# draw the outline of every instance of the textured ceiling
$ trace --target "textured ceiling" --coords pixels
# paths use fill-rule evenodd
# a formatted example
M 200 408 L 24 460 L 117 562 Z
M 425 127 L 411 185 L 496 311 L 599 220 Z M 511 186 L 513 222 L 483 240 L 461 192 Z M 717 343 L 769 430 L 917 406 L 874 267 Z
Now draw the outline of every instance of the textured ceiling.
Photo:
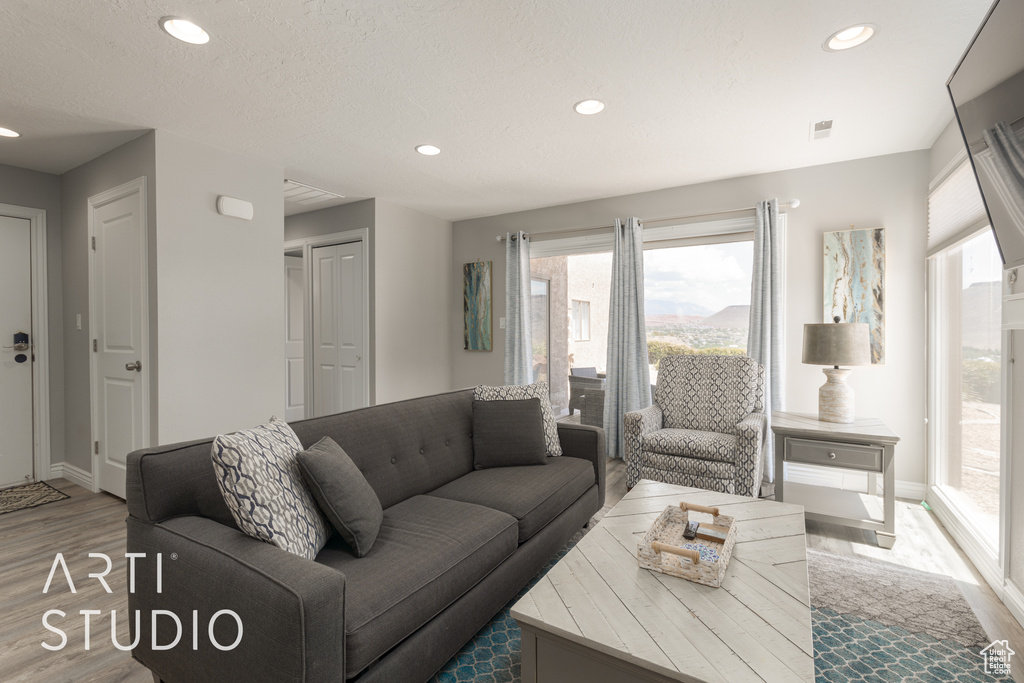
M 986 11 L 990 0 L 514 0 L 422 0 L 418 2 L 290 0 L 4 0 L 0 8 L 0 124 L 23 132 L 22 139 L 0 139 L 0 162 L 55 173 L 65 171 L 153 127 L 281 166 L 285 176 L 353 198 L 374 196 L 445 218 L 459 219 L 929 147 L 953 114 L 943 86 Z M 873 22 L 881 31 L 868 44 L 845 53 L 827 53 L 820 46 L 828 34 L 857 22 Z M 156 26 L 161 15 L 188 16 L 207 29 L 213 40 L 198 48 L 173 40 Z M 572 103 L 591 96 L 607 102 L 604 113 L 586 118 L 573 112 Z M 809 123 L 834 118 L 833 138 L 809 143 Z M 425 141 L 443 148 L 440 156 L 423 157 L 412 150 Z

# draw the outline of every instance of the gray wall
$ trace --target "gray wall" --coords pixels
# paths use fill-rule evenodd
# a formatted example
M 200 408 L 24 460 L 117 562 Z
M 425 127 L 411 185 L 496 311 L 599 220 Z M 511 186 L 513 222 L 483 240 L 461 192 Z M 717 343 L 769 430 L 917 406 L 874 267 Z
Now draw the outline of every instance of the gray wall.
M 376 404 L 376 363 L 375 340 L 376 310 L 375 273 L 376 269 L 375 256 L 375 202 L 373 198 L 285 217 L 285 242 L 354 230 L 368 229 L 367 258 L 369 270 L 367 277 L 369 285 L 369 339 L 368 360 L 371 404 Z
M 147 178 L 148 227 L 150 236 L 150 296 L 155 292 L 156 263 L 154 234 L 156 223 L 155 180 L 155 134 L 150 132 L 66 173 L 61 176 L 60 203 L 62 210 L 61 235 L 63 278 L 62 284 L 63 298 L 65 440 L 66 462 L 87 472 L 92 472 L 89 351 L 90 343 L 88 252 L 88 198 L 142 176 Z M 150 320 L 151 353 L 156 357 L 155 330 L 156 311 L 151 301 Z M 75 314 L 82 314 L 82 330 L 75 330 Z M 150 372 L 152 386 L 156 386 L 158 379 L 155 372 Z M 151 405 L 151 415 L 156 416 L 156 405 Z
M 157 302 L 158 358 L 158 443 L 168 443 L 225 433 L 259 424 L 274 415 L 284 415 L 285 395 L 283 314 L 284 296 L 282 261 L 284 230 L 282 188 L 283 170 L 160 131 L 156 131 L 156 167 L 159 183 L 156 193 Z M 217 195 L 226 195 L 254 203 L 254 218 L 250 221 L 219 215 L 216 206 Z
M 462 337 L 451 337 L 446 300 L 452 285 L 452 226 L 450 222 L 377 199 L 376 204 L 375 242 L 376 372 L 376 395 L 378 404 L 447 391 L 451 387 L 450 340 Z
M 46 212 L 47 248 L 47 304 L 49 357 L 50 433 L 51 462 L 64 461 L 64 440 L 65 418 L 63 377 L 64 373 L 64 351 L 62 303 L 60 178 L 54 175 L 0 164 L 0 203 L 43 210 Z M 50 472 L 38 472 L 38 478 L 49 478 Z
M 849 379 L 857 394 L 857 414 L 882 417 L 901 438 L 896 457 L 896 479 L 925 483 L 926 458 L 924 417 L 926 412 L 925 311 L 926 270 L 925 263 L 926 205 L 930 155 L 926 150 L 744 177 L 453 223 L 453 284 L 448 298 L 452 339 L 461 334 L 461 294 L 457 272 L 463 263 L 477 259 L 494 261 L 494 319 L 504 316 L 504 256 L 496 235 L 521 229 L 535 234 L 573 228 L 610 224 L 615 217 L 657 218 L 751 206 L 765 197 L 800 198 L 802 205 L 789 213 L 786 278 L 787 410 L 817 412 L 817 389 L 825 381 L 819 367 L 800 364 L 802 324 L 823 321 L 823 232 L 851 228 L 887 227 L 886 320 L 886 365 L 856 368 Z M 502 382 L 503 334 L 496 333 L 493 353 L 474 353 L 452 346 L 452 387 Z

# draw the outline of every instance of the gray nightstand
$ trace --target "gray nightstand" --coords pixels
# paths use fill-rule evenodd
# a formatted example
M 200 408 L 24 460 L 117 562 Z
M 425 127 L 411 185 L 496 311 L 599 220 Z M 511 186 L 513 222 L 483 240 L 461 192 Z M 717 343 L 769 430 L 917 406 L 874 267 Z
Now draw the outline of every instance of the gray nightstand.
M 860 418 L 849 424 L 843 424 L 819 421 L 815 414 L 773 412 L 771 425 L 775 438 L 775 500 L 805 505 L 805 518 L 875 531 L 879 547 L 892 548 L 895 541 L 895 506 L 893 461 L 895 445 L 900 438 L 877 418 Z M 803 484 L 785 483 L 783 462 L 867 472 L 869 496 L 856 492 Z M 875 495 L 877 474 L 883 475 L 883 499 L 881 508 Z

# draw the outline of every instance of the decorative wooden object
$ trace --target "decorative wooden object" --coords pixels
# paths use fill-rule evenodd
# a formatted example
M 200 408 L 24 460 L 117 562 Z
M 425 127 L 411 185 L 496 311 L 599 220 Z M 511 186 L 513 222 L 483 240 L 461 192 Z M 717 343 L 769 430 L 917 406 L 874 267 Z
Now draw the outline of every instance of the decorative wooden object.
M 736 533 L 733 516 L 720 515 L 718 507 L 709 507 L 680 502 L 678 506 L 670 506 L 666 508 L 639 542 L 637 552 L 640 566 L 649 569 L 717 588 L 721 586 L 736 541 Z M 683 533 L 689 521 L 689 511 L 706 513 L 714 516 L 711 528 L 702 534 L 699 527 L 696 539 L 690 540 L 684 538 Z M 720 540 L 713 538 L 719 530 L 724 530 L 724 538 Z

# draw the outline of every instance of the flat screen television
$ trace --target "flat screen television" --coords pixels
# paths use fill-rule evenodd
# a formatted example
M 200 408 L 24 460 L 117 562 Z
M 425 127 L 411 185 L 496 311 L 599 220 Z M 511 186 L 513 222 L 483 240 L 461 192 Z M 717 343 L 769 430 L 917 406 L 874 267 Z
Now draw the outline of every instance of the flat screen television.
M 996 0 L 947 84 L 959 124 L 1001 254 L 1005 269 L 1024 265 L 1024 0 Z

